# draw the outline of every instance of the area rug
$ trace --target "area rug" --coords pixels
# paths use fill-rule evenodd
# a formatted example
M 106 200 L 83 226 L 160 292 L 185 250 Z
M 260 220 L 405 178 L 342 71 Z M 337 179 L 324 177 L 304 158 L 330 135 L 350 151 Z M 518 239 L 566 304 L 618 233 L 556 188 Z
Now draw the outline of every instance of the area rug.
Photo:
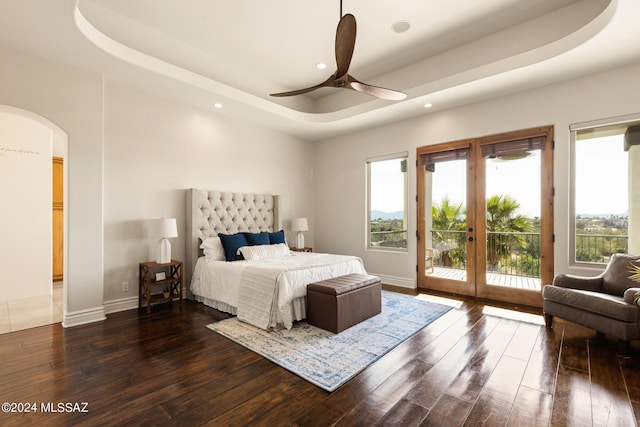
M 234 317 L 207 325 L 208 328 L 225 336 L 329 392 L 333 391 L 411 336 L 450 310 L 452 307 L 417 299 L 411 296 L 382 290 L 382 313 L 337 334 L 309 325 L 305 321 L 295 323 L 291 330 L 281 329 L 266 331 L 239 321 Z

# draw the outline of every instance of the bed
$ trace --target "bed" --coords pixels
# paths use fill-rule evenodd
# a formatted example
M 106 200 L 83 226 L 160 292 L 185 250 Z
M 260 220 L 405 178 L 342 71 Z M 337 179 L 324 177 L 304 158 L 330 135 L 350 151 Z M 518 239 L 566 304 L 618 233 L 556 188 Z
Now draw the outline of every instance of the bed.
M 186 265 L 187 279 L 190 284 L 188 296 L 206 305 L 237 316 L 238 319 L 264 329 L 279 327 L 291 328 L 293 322 L 306 318 L 306 284 L 352 273 L 366 274 L 361 258 L 351 256 L 290 251 L 284 241 L 284 234 L 281 230 L 279 212 L 279 196 L 259 194 L 218 192 L 190 188 L 187 192 L 187 238 Z M 245 236 L 255 245 L 243 246 L 240 252 L 247 258 L 230 262 L 225 257 L 237 253 L 235 249 L 225 254 L 220 254 L 225 248 L 220 245 L 219 233 L 224 233 L 223 240 Z M 268 244 L 264 242 L 268 235 L 270 239 Z

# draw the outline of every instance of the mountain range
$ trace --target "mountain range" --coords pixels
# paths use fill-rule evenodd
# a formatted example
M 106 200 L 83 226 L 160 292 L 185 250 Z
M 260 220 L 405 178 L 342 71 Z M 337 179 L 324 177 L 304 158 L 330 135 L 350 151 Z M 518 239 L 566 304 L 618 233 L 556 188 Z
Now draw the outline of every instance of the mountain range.
M 403 211 L 387 212 L 376 210 L 372 210 L 370 213 L 370 218 L 373 219 L 381 219 L 385 220 L 396 219 L 403 219 L 404 214 Z

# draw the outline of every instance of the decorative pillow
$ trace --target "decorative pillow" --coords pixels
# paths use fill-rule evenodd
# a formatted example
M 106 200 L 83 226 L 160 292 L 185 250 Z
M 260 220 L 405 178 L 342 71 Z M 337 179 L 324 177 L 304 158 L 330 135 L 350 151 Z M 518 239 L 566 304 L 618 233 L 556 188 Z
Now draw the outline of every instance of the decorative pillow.
M 206 238 L 199 247 L 203 250 L 204 254 L 208 260 L 224 261 L 226 259 L 224 249 L 222 245 L 220 237 L 214 237 L 210 238 Z
M 270 240 L 269 233 L 263 232 L 265 233 L 244 233 L 245 237 L 247 241 L 250 246 L 255 245 L 268 245 L 270 244 Z
M 260 245 L 240 247 L 239 252 L 243 255 L 245 260 L 258 260 L 279 258 L 286 256 L 290 256 L 290 251 L 286 244 L 277 244 L 273 245 Z
M 281 230 L 276 232 L 268 233 L 269 237 L 269 240 L 271 245 L 278 244 L 286 244 L 285 235 L 283 230 Z
M 232 235 L 227 234 L 219 233 L 219 235 L 224 251 L 226 261 L 235 261 L 244 259 L 242 254 L 238 254 L 238 248 L 249 245 L 243 233 L 230 234 Z

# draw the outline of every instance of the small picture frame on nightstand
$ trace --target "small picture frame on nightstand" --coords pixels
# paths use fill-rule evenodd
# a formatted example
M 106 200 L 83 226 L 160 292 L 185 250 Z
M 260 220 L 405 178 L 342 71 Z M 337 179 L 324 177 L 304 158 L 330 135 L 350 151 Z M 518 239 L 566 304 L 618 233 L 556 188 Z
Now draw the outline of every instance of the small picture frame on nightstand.
M 158 281 L 165 280 L 166 278 L 165 272 L 159 272 L 155 274 L 155 280 Z

